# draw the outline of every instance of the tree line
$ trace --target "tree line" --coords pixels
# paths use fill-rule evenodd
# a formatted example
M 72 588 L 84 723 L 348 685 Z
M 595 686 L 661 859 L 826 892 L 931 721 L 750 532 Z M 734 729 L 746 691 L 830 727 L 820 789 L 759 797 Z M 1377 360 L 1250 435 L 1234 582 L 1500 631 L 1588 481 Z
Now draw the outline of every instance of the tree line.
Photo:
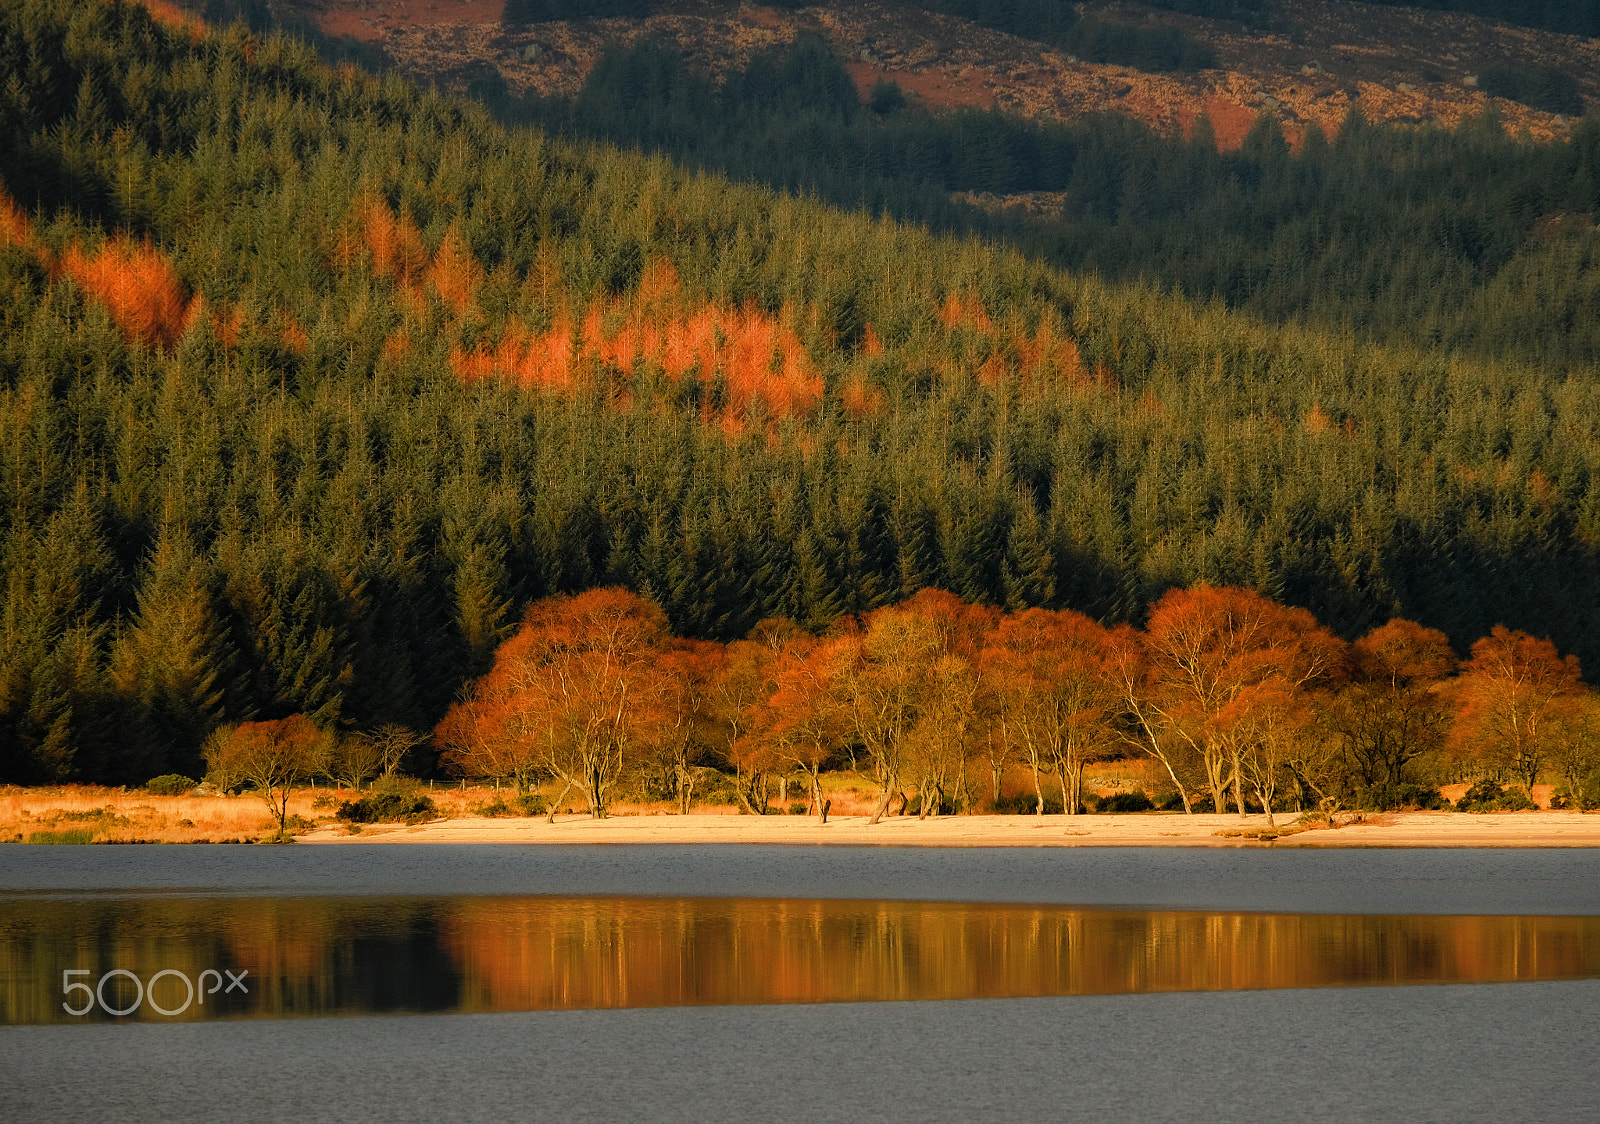
M 550 814 L 574 795 L 599 818 L 625 789 L 672 798 L 687 813 L 701 766 L 732 772 L 745 811 L 765 813 L 773 775 L 803 776 L 812 812 L 827 815 L 821 772 L 850 762 L 876 781 L 875 824 L 897 799 L 923 816 L 999 805 L 1007 767 L 1025 765 L 1032 782 L 1031 810 L 1043 814 L 1049 785 L 1068 815 L 1084 810 L 1084 769 L 1095 761 L 1139 755 L 1154 760 L 1182 810 L 1273 811 L 1402 806 L 1438 796 L 1426 787 L 1443 775 L 1481 775 L 1517 783 L 1524 807 L 1541 773 L 1555 778 L 1580 807 L 1600 799 L 1600 696 L 1582 685 L 1577 661 L 1546 641 L 1497 626 L 1460 662 L 1443 633 L 1397 618 L 1346 644 L 1302 610 L 1284 607 L 1252 591 L 1207 585 L 1169 591 L 1154 605 L 1144 628 L 1105 626 L 1073 610 L 1000 611 L 930 589 L 858 617 L 842 618 L 820 637 L 777 619 L 728 644 L 673 638 L 660 608 L 626 590 L 610 588 L 538 601 L 435 733 L 447 769 L 459 775 L 512 779 L 522 792 L 545 780 L 558 786 Z
M 196 775 L 215 729 L 302 715 L 323 730 L 432 729 L 535 601 L 620 584 L 659 604 L 675 635 L 725 643 L 778 616 L 814 633 L 934 587 L 1013 614 L 1034 606 L 1138 625 L 1173 586 L 1240 584 L 1303 608 L 1347 640 L 1396 615 L 1442 630 L 1461 649 L 1501 621 L 1594 662 L 1600 627 L 1597 386 L 1588 374 L 1362 342 L 1347 335 L 1265 324 L 1145 286 L 1108 284 L 1004 249 L 684 170 L 665 160 L 499 126 L 481 109 L 319 59 L 293 39 L 164 25 L 133 4 L 14 0 L 0 7 L 0 137 L 0 778 L 138 783 L 165 772 Z

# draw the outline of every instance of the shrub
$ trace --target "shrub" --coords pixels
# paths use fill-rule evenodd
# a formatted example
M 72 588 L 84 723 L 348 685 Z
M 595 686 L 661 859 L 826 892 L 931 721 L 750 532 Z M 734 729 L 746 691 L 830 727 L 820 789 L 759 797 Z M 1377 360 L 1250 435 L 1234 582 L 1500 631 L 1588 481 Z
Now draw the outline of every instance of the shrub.
M 788 809 L 788 814 L 793 815 L 805 815 L 808 810 L 808 805 L 803 802 L 791 802 Z
M 1154 802 L 1157 810 L 1166 812 L 1175 811 L 1182 811 L 1184 806 L 1182 797 L 1176 790 L 1163 795 Z
M 146 790 L 156 795 L 169 796 L 183 795 L 197 787 L 198 782 L 187 777 L 177 774 L 167 774 L 150 779 L 145 786 Z
M 1432 810 L 1448 808 L 1449 803 L 1438 789 L 1409 783 L 1386 783 L 1357 791 L 1351 802 L 1351 808 L 1368 811 L 1416 810 Z
M 1600 769 L 1580 781 L 1576 788 L 1570 785 L 1564 785 L 1553 794 L 1551 808 L 1567 808 L 1588 811 L 1600 808 Z
M 1143 790 L 1137 789 L 1130 792 L 1113 794 L 1099 800 L 1097 811 L 1101 813 L 1134 813 L 1154 810 L 1155 804 Z
M 33 845 L 49 845 L 53 844 L 74 845 L 90 844 L 93 840 L 93 833 L 82 828 L 62 831 L 47 831 L 35 832 L 29 835 L 26 842 Z
M 993 810 L 994 814 L 1006 814 L 1029 815 L 1034 814 L 1037 806 L 1037 798 L 1032 792 L 1010 796 L 1004 796 L 994 804 Z M 1060 799 L 1045 795 L 1045 814 L 1058 815 L 1063 813 L 1063 806 Z
M 884 115 L 903 109 L 906 103 L 903 92 L 896 81 L 881 78 L 872 87 L 869 104 L 873 112 Z
M 1537 806 L 1521 789 L 1510 786 L 1503 787 L 1496 781 L 1485 779 L 1477 782 L 1465 793 L 1455 806 L 1458 812 L 1484 813 L 1489 812 L 1534 810 Z
M 503 799 L 497 798 L 492 801 L 475 803 L 469 806 L 470 814 L 488 818 L 501 818 L 510 817 L 516 814 L 511 807 L 506 804 Z
M 516 797 L 514 803 L 518 812 L 525 816 L 535 816 L 547 814 L 548 803 L 543 796 L 536 793 L 528 792 Z
M 337 819 L 354 824 L 394 822 L 421 823 L 437 815 L 437 809 L 430 797 L 393 791 L 369 794 L 357 801 L 341 803 L 337 813 Z

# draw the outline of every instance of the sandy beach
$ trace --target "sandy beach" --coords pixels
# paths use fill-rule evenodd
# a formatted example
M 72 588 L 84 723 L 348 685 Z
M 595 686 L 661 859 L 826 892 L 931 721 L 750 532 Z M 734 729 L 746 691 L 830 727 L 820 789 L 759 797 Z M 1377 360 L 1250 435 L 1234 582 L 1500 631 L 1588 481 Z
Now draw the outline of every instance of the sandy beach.
M 322 827 L 299 837 L 301 843 L 337 845 L 343 843 L 521 843 L 537 844 L 742 843 L 817 845 L 952 847 L 1081 847 L 1086 846 L 1219 847 L 1600 847 L 1600 815 L 1571 812 L 1542 812 L 1481 815 L 1419 812 L 1384 814 L 1338 828 L 1295 831 L 1287 826 L 1294 816 L 1278 816 L 1278 829 L 1294 832 L 1271 839 L 1235 834 L 1266 829 L 1265 816 L 1210 815 L 960 816 L 923 820 L 894 816 L 872 826 L 864 816 L 835 816 L 825 825 L 803 816 L 671 815 L 615 816 L 600 821 L 584 816 L 558 816 L 552 825 L 541 818 L 462 817 L 414 826 L 373 824 L 352 835 L 341 825 Z

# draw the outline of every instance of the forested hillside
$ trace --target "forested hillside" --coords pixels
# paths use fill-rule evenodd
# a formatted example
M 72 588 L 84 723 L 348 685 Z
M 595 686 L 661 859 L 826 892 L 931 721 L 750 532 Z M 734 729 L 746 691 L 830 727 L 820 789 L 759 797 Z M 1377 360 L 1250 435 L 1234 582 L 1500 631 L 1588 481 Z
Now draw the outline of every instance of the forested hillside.
M 650 42 L 602 55 L 576 99 L 488 98 L 497 111 L 555 132 L 637 146 L 689 164 L 950 230 L 1004 238 L 1034 257 L 1112 278 L 1145 280 L 1274 320 L 1298 319 L 1387 341 L 1419 341 L 1482 355 L 1591 366 L 1600 362 L 1600 243 L 1592 219 L 1600 209 L 1600 118 L 1586 118 L 1568 141 L 1535 145 L 1508 137 L 1490 115 L 1448 130 L 1368 123 L 1354 110 L 1331 141 L 1313 123 L 1298 151 L 1291 151 L 1275 118 L 1263 115 L 1238 151 L 1220 153 L 1207 121 L 1187 141 L 1110 113 L 1078 122 L 1031 121 L 1007 112 L 970 109 L 939 113 L 909 107 L 891 86 L 863 106 L 838 57 L 814 37 L 760 55 L 717 87 L 673 52 Z M 995 215 L 951 198 L 959 194 L 1017 199 L 1024 204 Z
M 292 41 L 158 22 L 137 5 L 67 0 L 0 2 L 0 132 L 7 200 L 0 214 L 0 505 L 5 609 L 0 625 L 0 776 L 128 781 L 197 769 L 200 743 L 218 722 L 306 713 L 321 724 L 432 726 L 535 598 L 614 583 L 648 594 L 680 635 L 728 639 L 775 615 L 815 628 L 935 585 L 976 603 L 1075 607 L 1105 621 L 1137 620 L 1165 589 L 1206 579 L 1256 587 L 1352 637 L 1396 613 L 1445 630 L 1460 648 L 1499 623 L 1544 636 L 1596 667 L 1600 598 L 1600 389 L 1592 377 L 1275 327 L 1148 290 L 1108 286 L 997 250 L 679 170 L 664 161 L 504 130 L 478 110 L 346 67 L 332 71 Z

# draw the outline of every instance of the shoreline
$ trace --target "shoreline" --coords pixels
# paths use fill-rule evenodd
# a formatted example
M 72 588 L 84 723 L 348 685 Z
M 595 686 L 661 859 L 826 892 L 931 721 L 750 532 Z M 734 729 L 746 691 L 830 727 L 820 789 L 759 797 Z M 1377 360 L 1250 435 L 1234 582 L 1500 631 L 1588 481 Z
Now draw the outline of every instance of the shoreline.
M 612 816 L 598 821 L 583 815 L 561 815 L 552 825 L 543 818 L 459 817 L 417 825 L 375 824 L 351 835 L 343 825 L 327 825 L 299 836 L 298 842 L 316 845 L 429 843 L 562 845 L 567 844 L 764 844 L 968 848 L 1006 847 L 1545 848 L 1600 847 L 1600 815 L 1572 812 L 1489 813 L 1402 812 L 1380 814 L 1336 828 L 1296 829 L 1292 816 L 1278 816 L 1277 838 L 1261 838 L 1253 833 L 1267 831 L 1266 816 L 1152 814 L 1017 816 L 889 817 L 872 826 L 866 816 L 833 816 L 826 825 L 801 816 L 663 815 Z

